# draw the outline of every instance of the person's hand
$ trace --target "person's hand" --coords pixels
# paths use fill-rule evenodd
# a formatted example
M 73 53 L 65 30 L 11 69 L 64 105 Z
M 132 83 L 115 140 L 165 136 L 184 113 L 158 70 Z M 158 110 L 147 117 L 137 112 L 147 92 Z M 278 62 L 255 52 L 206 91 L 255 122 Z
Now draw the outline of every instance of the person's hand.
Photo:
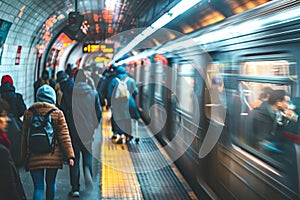
M 74 165 L 74 159 L 72 158 L 70 159 L 69 160 L 69 165 L 73 167 Z
M 298 118 L 298 116 L 293 110 L 287 109 L 283 112 L 283 116 L 290 120 L 297 122 Z

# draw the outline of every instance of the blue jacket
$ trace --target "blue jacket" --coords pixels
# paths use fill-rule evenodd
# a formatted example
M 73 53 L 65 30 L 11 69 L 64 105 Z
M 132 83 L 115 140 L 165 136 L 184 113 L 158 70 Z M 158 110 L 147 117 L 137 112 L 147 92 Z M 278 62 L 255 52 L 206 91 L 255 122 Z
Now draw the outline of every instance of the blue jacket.
M 111 106 L 114 119 L 115 120 L 120 120 L 133 118 L 137 119 L 140 117 L 138 112 L 134 98 L 138 93 L 138 88 L 136 87 L 136 83 L 134 79 L 129 77 L 128 81 L 127 82 L 127 87 L 131 95 L 130 96 L 128 101 L 126 102 L 114 98 L 114 90 L 118 83 L 117 78 L 121 79 L 119 80 L 123 80 L 128 76 L 126 72 L 126 69 L 122 67 L 118 67 L 116 71 L 117 74 L 115 78 L 113 78 L 108 88 L 108 105 Z

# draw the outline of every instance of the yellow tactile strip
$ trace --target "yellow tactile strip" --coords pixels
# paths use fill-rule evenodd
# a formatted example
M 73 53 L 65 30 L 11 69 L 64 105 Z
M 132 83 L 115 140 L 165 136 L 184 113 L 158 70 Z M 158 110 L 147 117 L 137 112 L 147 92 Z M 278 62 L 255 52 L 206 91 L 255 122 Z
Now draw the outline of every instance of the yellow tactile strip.
M 128 150 L 127 145 L 113 144 L 110 138 L 112 135 L 111 126 L 109 118 L 110 114 L 108 111 L 103 111 L 102 118 L 103 116 L 102 132 L 102 136 L 103 140 L 102 145 L 102 165 L 101 188 L 101 199 L 143 199 L 138 180 L 135 173 L 134 166 L 131 159 L 130 154 Z

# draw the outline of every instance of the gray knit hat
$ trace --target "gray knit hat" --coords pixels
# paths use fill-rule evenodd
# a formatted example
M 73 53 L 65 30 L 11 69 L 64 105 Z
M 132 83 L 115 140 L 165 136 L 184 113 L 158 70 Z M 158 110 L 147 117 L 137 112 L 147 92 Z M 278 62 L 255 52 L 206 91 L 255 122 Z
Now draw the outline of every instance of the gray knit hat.
M 47 102 L 52 104 L 56 104 L 56 94 L 54 89 L 50 86 L 46 84 L 42 85 L 37 91 L 36 98 L 38 102 Z

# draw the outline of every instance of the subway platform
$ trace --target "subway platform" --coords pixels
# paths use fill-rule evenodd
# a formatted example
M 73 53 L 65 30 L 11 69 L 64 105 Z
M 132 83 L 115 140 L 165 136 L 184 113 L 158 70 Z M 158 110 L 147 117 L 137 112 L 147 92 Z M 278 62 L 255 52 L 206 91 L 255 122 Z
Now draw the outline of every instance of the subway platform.
M 139 123 L 133 122 L 133 135 L 138 134 L 139 142 L 136 139 L 137 137 L 126 144 L 116 144 L 112 142 L 110 138 L 112 134 L 109 117 L 111 113 L 104 111 L 103 114 L 102 126 L 95 132 L 93 148 L 94 164 L 93 168 L 94 176 L 94 187 L 92 191 L 85 191 L 84 184 L 83 171 L 81 170 L 81 181 L 80 198 L 74 198 L 68 195 L 71 188 L 69 181 L 69 168 L 66 163 L 63 169 L 58 171 L 57 180 L 56 184 L 57 188 L 56 199 L 60 200 L 73 199 L 91 200 L 102 199 L 126 199 L 130 200 L 151 199 L 165 199 L 192 200 L 197 198 L 180 173 L 156 140 L 156 139 L 150 136 L 149 132 L 143 124 Z M 32 199 L 33 195 L 33 186 L 30 174 L 29 172 L 25 172 L 24 168 L 20 167 L 19 171 L 24 188 L 28 199 Z

